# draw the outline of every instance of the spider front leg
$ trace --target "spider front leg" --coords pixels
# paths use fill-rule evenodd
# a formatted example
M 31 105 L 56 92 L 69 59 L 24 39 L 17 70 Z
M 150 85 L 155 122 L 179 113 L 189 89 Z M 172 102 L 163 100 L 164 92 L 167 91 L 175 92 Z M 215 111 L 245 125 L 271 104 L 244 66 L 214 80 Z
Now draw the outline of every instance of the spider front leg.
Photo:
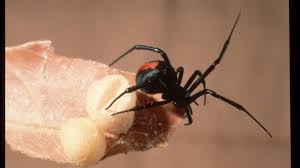
M 128 93 L 130 93 L 139 89 L 140 89 L 144 87 L 150 83 L 150 81 L 145 81 L 145 82 L 138 84 L 129 88 L 128 88 L 124 91 L 111 102 L 111 103 L 105 110 L 109 109 L 116 101 L 124 95 Z
M 171 102 L 170 100 L 164 100 L 166 101 L 155 102 L 149 103 L 144 105 L 138 106 L 125 110 L 112 114 L 112 116 L 115 115 L 123 113 L 130 112 L 130 111 L 134 112 L 150 108 L 161 106 L 167 104 Z
M 229 35 L 227 39 L 223 45 L 222 49 L 218 57 L 208 68 L 202 75 L 202 77 L 197 80 L 188 90 L 188 92 L 189 94 L 193 92 L 197 87 L 199 84 L 203 82 L 206 77 L 210 74 L 221 61 L 230 43 L 230 40 L 236 26 L 240 17 L 240 12 L 239 14 L 235 21 L 234 26 L 233 26 Z
M 155 47 L 143 45 L 136 45 L 134 46 L 123 54 L 116 59 L 110 64 L 108 65 L 111 66 L 117 62 L 125 56 L 131 52 L 135 50 L 146 50 L 150 51 L 155 52 L 161 55 L 164 60 L 165 61 L 170 64 L 170 63 L 169 59 L 167 55 L 162 49 Z
M 192 96 L 190 97 L 189 101 L 190 103 L 194 101 L 198 98 L 203 95 L 209 94 L 216 98 L 221 100 L 233 106 L 238 109 L 243 111 L 244 112 L 258 124 L 272 139 L 272 135 L 271 134 L 258 120 L 242 106 L 239 104 L 225 97 L 218 94 L 214 91 L 209 89 L 205 89 L 205 90 L 200 91 Z

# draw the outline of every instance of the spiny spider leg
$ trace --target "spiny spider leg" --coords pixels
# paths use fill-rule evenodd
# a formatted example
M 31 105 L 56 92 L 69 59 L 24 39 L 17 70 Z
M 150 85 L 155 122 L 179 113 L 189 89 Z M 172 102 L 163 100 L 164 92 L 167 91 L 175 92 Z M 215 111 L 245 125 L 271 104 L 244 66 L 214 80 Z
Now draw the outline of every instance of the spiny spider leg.
M 141 83 L 134 86 L 128 88 L 124 91 L 111 102 L 111 103 L 105 110 L 109 109 L 117 100 L 125 94 L 135 91 L 142 88 L 148 84 L 150 83 L 150 81 L 146 81 L 146 82 Z
M 188 123 L 184 124 L 185 125 L 189 125 L 193 123 L 193 120 L 191 114 L 192 116 L 192 110 L 190 106 L 191 105 L 188 105 L 185 110 L 186 111 L 186 115 L 188 118 Z
M 241 105 L 218 94 L 214 91 L 209 89 L 205 89 L 205 90 L 200 91 L 192 96 L 190 98 L 189 102 L 192 102 L 199 97 L 206 94 L 209 94 L 216 98 L 217 98 L 235 107 L 238 109 L 243 111 L 244 112 L 258 124 L 272 139 L 272 135 L 270 133 L 258 120 L 242 106 Z
M 202 74 L 200 70 L 196 70 L 188 80 L 184 87 L 185 90 L 189 90 L 188 89 L 197 76 L 200 78 L 201 78 Z M 203 83 L 203 88 L 206 89 L 206 83 L 204 79 L 203 80 L 202 85 Z M 206 105 L 206 95 L 204 95 L 204 105 Z M 197 105 L 199 105 L 196 101 L 196 100 L 193 102 Z
M 220 62 L 222 59 L 226 50 L 227 49 L 230 42 L 231 37 L 237 24 L 240 17 L 240 13 L 241 15 L 240 11 L 239 14 L 236 20 L 235 21 L 234 26 L 233 26 L 229 35 L 223 46 L 223 47 L 218 57 L 209 67 L 202 75 L 202 77 L 197 80 L 191 87 L 188 91 L 189 95 L 190 94 L 196 89 L 199 84 L 203 82 L 203 81 L 215 68 Z
M 134 46 L 123 54 L 116 59 L 110 64 L 108 65 L 111 66 L 117 62 L 125 56 L 134 50 L 146 50 L 158 53 L 163 57 L 164 61 L 167 61 L 165 62 L 170 63 L 169 59 L 168 58 L 166 53 L 162 50 L 158 48 L 150 46 L 142 45 L 136 45 Z
M 171 102 L 170 100 L 164 100 L 166 101 L 155 102 L 149 103 L 144 105 L 138 106 L 125 110 L 112 114 L 112 116 L 115 115 L 122 113 L 130 112 L 132 112 L 130 111 L 135 112 L 146 109 L 160 106 L 167 104 Z

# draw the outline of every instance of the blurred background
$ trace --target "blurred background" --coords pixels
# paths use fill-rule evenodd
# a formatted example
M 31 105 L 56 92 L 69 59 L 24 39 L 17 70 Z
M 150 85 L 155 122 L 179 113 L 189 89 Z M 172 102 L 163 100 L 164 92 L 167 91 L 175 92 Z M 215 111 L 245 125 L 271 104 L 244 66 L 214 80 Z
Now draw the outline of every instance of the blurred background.
M 118 155 L 104 160 L 94 167 L 112 168 L 110 167 L 179 168 L 185 167 L 192 168 L 200 167 L 211 168 L 281 168 L 290 167 L 290 119 L 289 76 L 289 43 L 288 0 L 163 0 L 129 0 L 125 1 L 105 0 L 75 0 L 71 1 L 53 0 L 42 1 L 36 0 L 19 1 L 15 0 L 6 0 L 6 46 L 18 45 L 29 41 L 50 39 L 58 54 L 109 63 L 135 44 L 143 44 L 156 46 L 161 48 L 167 52 L 175 68 L 179 66 L 185 67 L 184 82 L 197 69 L 204 71 L 214 60 L 218 55 L 241 8 L 242 13 L 228 49 L 220 66 L 206 79 L 207 87 L 243 105 L 274 135 L 273 139 L 269 138 L 251 119 L 236 109 L 209 96 L 205 108 L 202 104 L 198 107 L 193 105 L 194 113 L 194 124 L 190 126 L 179 126 L 166 149 L 157 148 L 144 152 L 138 152 Z M 6 167 L 41 167 L 45 168 L 66 167 L 55 163 L 31 158 L 13 151 L 6 144 Z M 121 69 L 135 72 L 142 63 L 159 57 L 153 53 L 137 51 L 114 66 Z M 198 102 L 203 102 L 201 97 Z

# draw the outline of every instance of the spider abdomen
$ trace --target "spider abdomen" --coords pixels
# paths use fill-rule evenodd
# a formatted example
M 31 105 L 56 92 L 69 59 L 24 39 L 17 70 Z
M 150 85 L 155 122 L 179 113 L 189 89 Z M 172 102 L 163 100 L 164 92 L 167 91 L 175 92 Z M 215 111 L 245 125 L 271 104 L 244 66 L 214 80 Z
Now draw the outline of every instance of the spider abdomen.
M 142 65 L 138 70 L 136 77 L 136 83 L 139 84 L 140 84 L 147 81 L 152 81 L 151 85 L 148 85 L 140 90 L 144 91 L 143 92 L 151 94 L 163 92 L 163 89 L 160 83 L 156 81 L 150 80 L 160 74 L 160 69 L 156 67 L 163 61 L 151 61 Z

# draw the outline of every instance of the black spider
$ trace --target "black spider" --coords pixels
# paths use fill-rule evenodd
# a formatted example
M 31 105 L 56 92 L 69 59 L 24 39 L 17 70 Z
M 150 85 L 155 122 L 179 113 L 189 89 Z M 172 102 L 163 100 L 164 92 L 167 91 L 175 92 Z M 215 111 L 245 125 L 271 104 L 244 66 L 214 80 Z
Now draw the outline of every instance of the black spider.
M 146 50 L 154 52 L 159 53 L 164 60 L 156 60 L 148 62 L 142 65 L 139 69 L 136 76 L 136 85 L 131 87 L 127 89 L 112 101 L 110 105 L 105 109 L 109 109 L 122 95 L 135 91 L 139 89 L 144 92 L 150 94 L 162 93 L 162 97 L 163 101 L 149 103 L 141 106 L 137 106 L 129 109 L 112 114 L 112 115 L 116 115 L 122 113 L 133 111 L 134 112 L 150 108 L 161 106 L 171 102 L 178 108 L 184 108 L 189 122 L 184 125 L 189 125 L 193 123 L 192 114 L 192 110 L 190 104 L 195 101 L 196 104 L 196 99 L 207 94 L 219 99 L 235 107 L 244 112 L 250 117 L 271 137 L 273 137 L 268 130 L 252 115 L 243 107 L 237 103 L 231 100 L 220 95 L 214 91 L 206 88 L 205 81 L 204 79 L 211 73 L 220 62 L 229 44 L 231 37 L 240 17 L 240 12 L 232 28 L 229 36 L 225 42 L 221 51 L 217 59 L 209 66 L 207 70 L 202 74 L 200 70 L 195 71 L 184 86 L 181 86 L 181 82 L 183 77 L 184 70 L 183 67 L 178 67 L 176 71 L 172 66 L 166 53 L 162 50 L 158 48 L 149 46 L 141 45 L 137 45 L 132 48 L 119 57 L 108 66 L 111 66 L 122 58 L 126 55 L 134 50 Z M 203 84 L 204 89 L 194 94 L 191 93 L 200 85 L 198 84 Z M 204 98 L 204 105 L 205 103 L 205 96 Z

